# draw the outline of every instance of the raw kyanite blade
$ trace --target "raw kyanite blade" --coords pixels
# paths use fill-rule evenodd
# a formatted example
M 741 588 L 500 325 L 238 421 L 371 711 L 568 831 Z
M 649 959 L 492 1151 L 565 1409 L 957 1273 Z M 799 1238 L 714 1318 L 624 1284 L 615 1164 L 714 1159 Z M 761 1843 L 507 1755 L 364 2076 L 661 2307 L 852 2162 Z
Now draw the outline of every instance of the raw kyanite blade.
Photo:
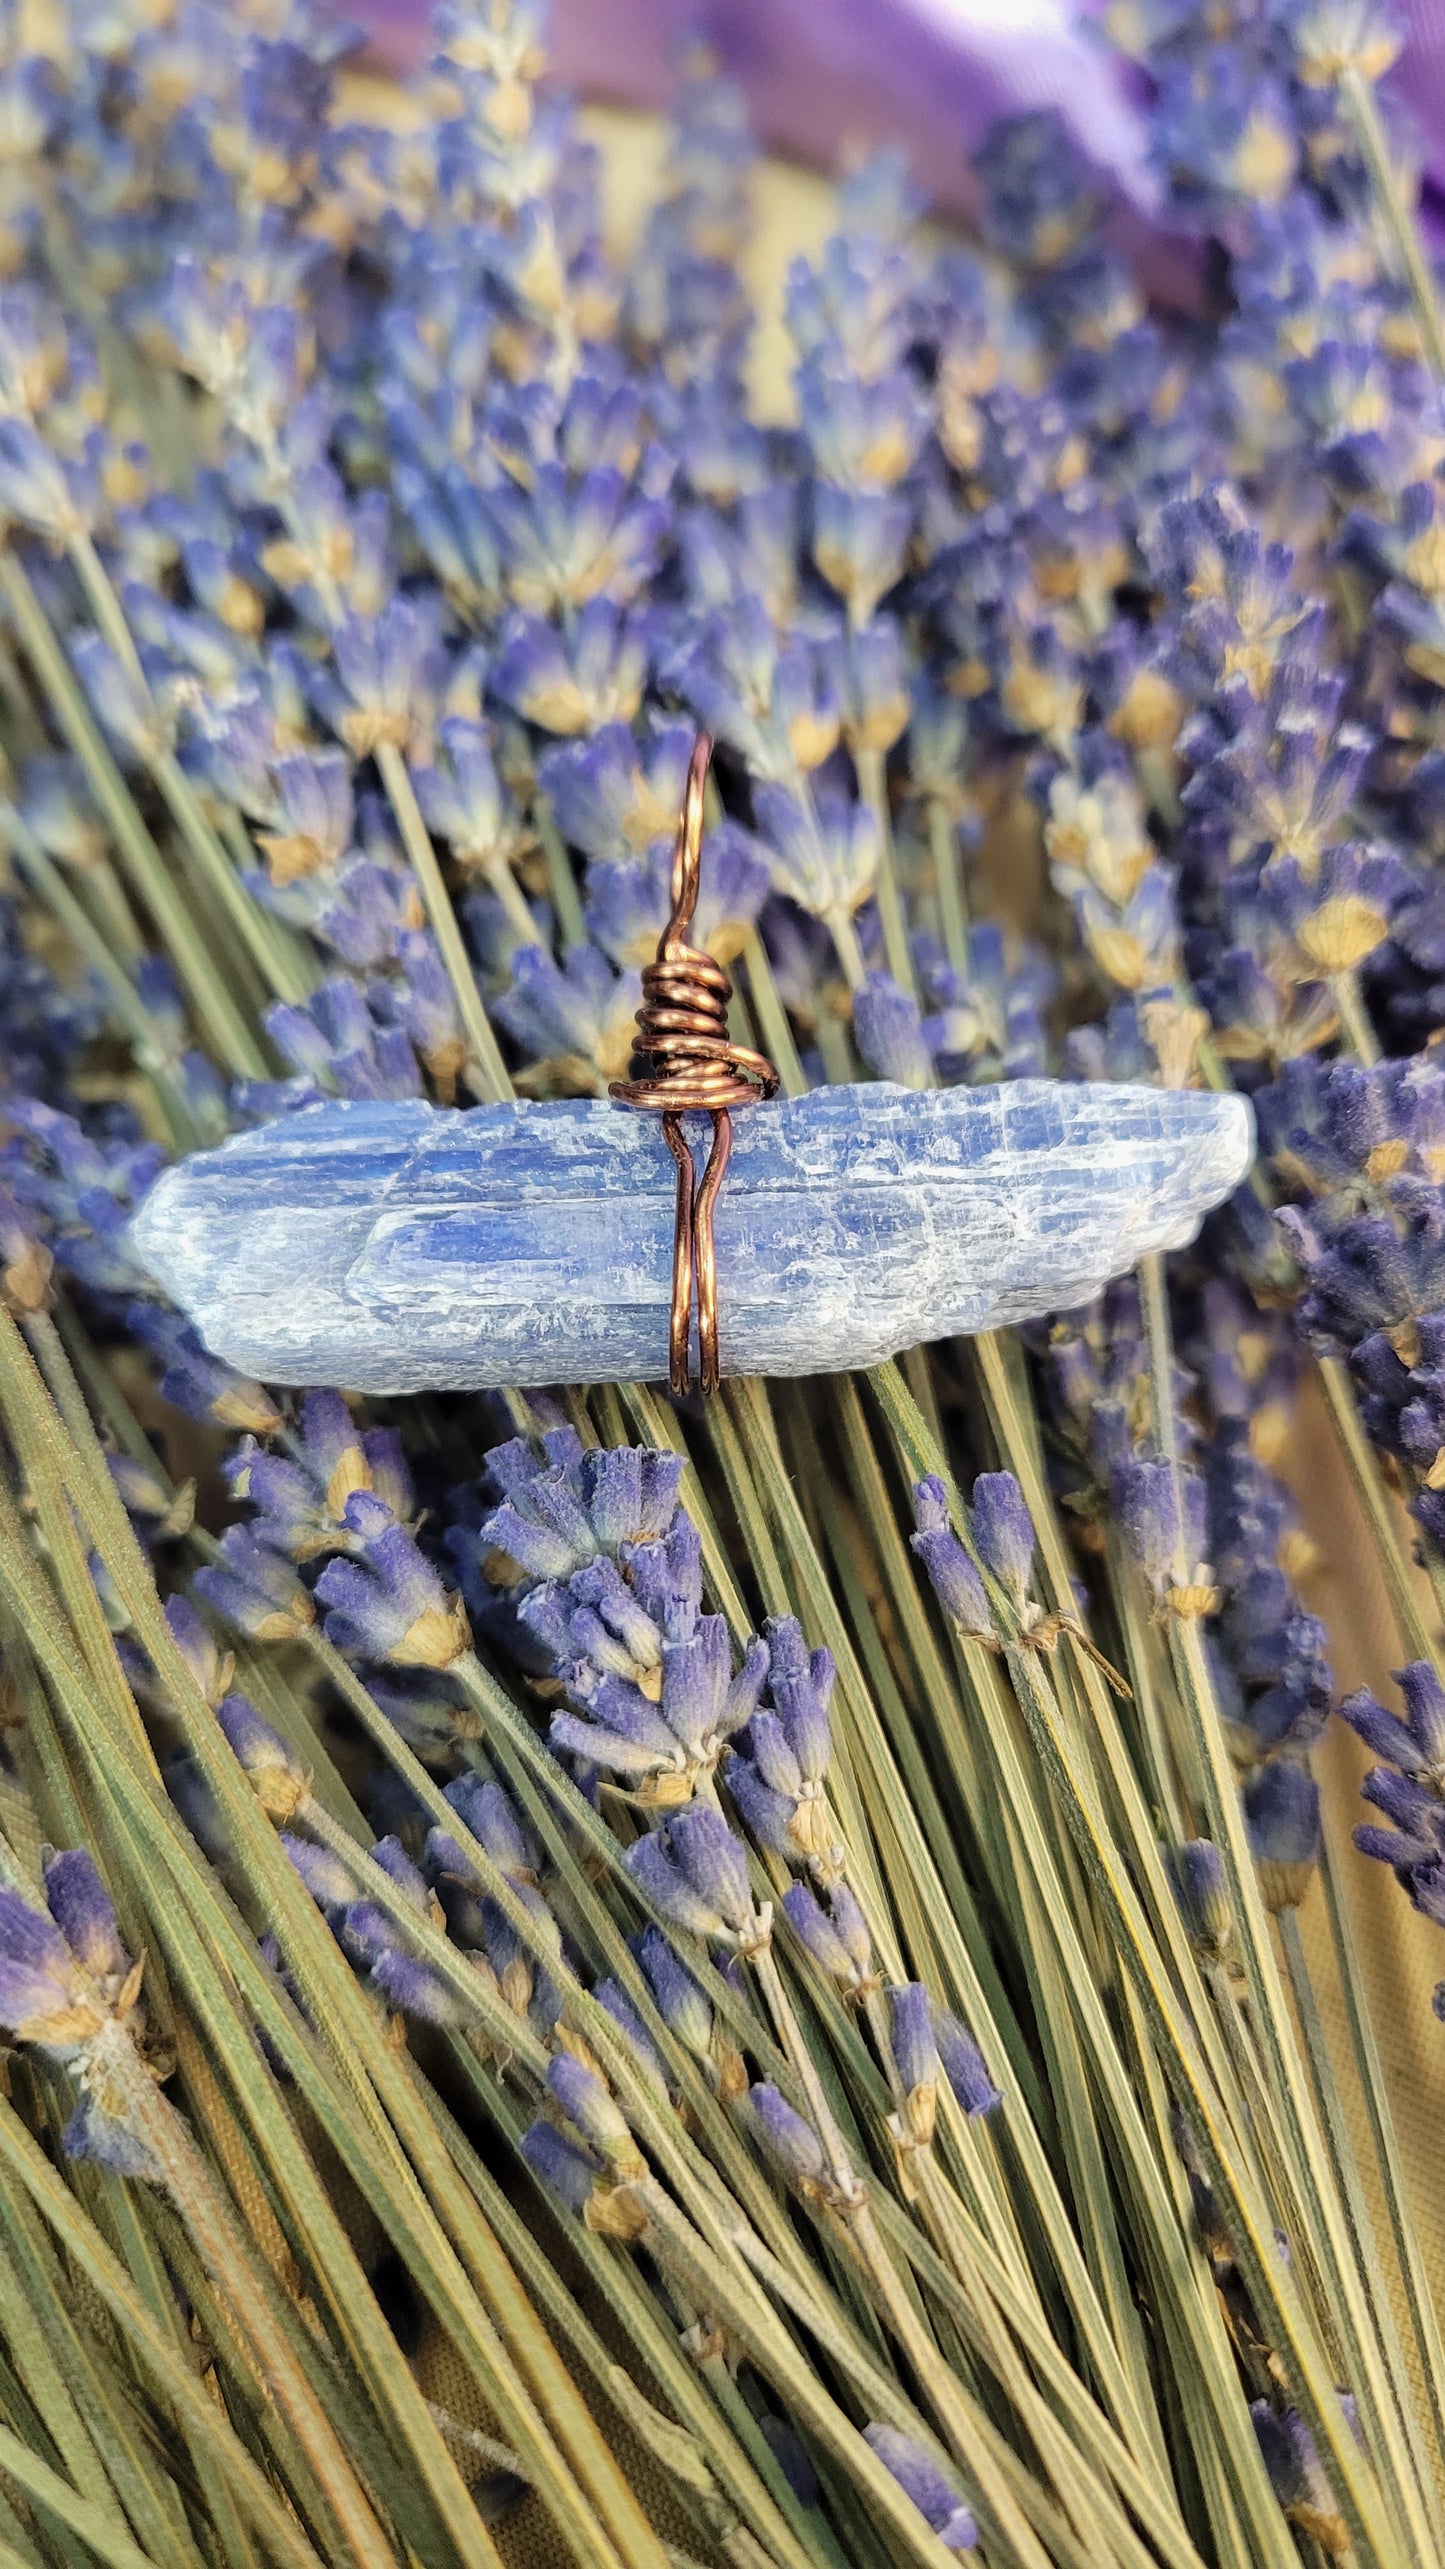
M 449 1112 L 410 1102 L 321 1105 L 243 1134 L 164 1173 L 132 1224 L 139 1255 L 217 1355 L 263 1381 L 389 1392 L 666 1377 L 676 1174 L 657 1119 L 600 1102 L 524 1103 Z M 921 1093 L 886 1084 L 838 1086 L 740 1112 L 716 1222 L 722 1372 L 792 1376 L 864 1366 L 915 1344 L 1078 1306 L 1147 1251 L 1181 1246 L 1246 1173 L 1252 1147 L 1249 1108 L 1238 1098 L 1120 1085 L 1032 1082 Z M 701 1167 L 709 1125 L 689 1117 Z

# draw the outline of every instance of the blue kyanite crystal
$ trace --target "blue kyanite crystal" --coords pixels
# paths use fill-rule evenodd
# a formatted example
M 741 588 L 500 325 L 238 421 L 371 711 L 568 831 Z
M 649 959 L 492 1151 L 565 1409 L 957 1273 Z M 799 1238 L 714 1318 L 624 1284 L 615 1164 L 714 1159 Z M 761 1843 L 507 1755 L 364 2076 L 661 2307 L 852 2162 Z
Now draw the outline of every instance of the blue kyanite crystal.
M 219 1357 L 270 1383 L 335 1384 L 370 1393 L 666 1377 L 675 1175 L 658 1120 L 594 1101 L 495 1106 L 453 1113 L 412 1102 L 322 1105 L 242 1135 L 165 1173 L 132 1224 L 139 1255 Z M 716 1222 L 722 1371 L 789 1376 L 864 1366 L 911 1345 L 1077 1306 L 1149 1250 L 1181 1246 L 1246 1173 L 1252 1148 L 1250 1111 L 1240 1098 L 1115 1085 L 1020 1082 L 989 1089 L 917 1092 L 885 1084 L 838 1086 L 740 1112 Z M 700 1165 L 709 1125 L 692 1117 Z

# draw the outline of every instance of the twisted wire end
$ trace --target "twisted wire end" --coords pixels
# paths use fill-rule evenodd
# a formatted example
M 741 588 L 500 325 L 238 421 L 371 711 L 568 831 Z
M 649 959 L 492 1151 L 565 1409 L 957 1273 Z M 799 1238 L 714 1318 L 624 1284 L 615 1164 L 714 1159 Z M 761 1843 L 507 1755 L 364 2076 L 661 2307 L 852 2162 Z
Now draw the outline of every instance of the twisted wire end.
M 712 1215 L 731 1151 L 731 1108 L 776 1095 L 779 1076 L 765 1056 L 733 1042 L 726 1018 L 733 985 L 719 963 L 688 940 L 699 892 L 705 786 L 713 746 L 709 735 L 699 732 L 692 754 L 673 854 L 671 910 L 654 961 L 643 969 L 643 998 L 637 1019 L 636 1051 L 653 1065 L 648 1075 L 611 1084 L 610 1094 L 617 1103 L 663 1115 L 663 1133 L 678 1169 L 670 1339 L 670 1382 L 675 1394 L 689 1389 L 691 1316 L 695 1289 L 698 1321 L 700 1387 L 705 1394 L 715 1390 L 719 1379 L 716 1266 Z M 706 1111 L 712 1119 L 712 1145 L 700 1184 L 680 1119 L 689 1111 Z

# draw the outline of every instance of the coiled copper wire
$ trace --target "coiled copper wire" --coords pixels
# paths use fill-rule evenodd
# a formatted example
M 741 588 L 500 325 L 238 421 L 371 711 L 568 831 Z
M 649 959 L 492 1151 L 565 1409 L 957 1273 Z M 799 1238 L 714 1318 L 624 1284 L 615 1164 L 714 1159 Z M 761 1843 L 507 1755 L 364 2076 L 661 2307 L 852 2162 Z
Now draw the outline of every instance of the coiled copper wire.
M 704 794 L 713 741 L 700 732 L 693 749 L 673 854 L 671 911 L 653 963 L 643 969 L 643 1003 L 638 1013 L 636 1050 L 654 1064 L 652 1075 L 610 1085 L 612 1099 L 629 1107 L 662 1112 L 664 1136 L 678 1170 L 670 1334 L 670 1380 L 674 1393 L 689 1389 L 691 1312 L 696 1288 L 701 1390 L 711 1394 L 719 1380 L 714 1208 L 731 1153 L 731 1109 L 777 1093 L 779 1076 L 765 1056 L 732 1042 L 726 1018 L 733 985 L 717 961 L 687 940 L 699 893 Z M 690 1110 L 710 1113 L 714 1137 L 700 1185 L 680 1118 Z

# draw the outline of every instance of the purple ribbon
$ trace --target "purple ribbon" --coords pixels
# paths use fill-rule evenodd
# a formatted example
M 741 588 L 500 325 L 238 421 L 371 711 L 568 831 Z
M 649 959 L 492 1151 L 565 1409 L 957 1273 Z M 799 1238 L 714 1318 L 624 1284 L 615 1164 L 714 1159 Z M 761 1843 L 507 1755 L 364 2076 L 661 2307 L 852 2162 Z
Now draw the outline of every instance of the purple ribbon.
M 700 11 L 693 0 L 554 0 L 551 58 L 558 79 L 585 94 L 658 109 L 667 106 L 679 47 L 701 27 L 745 92 L 765 145 L 836 167 L 840 144 L 905 141 L 919 181 L 936 203 L 968 211 L 976 200 L 965 162 L 997 115 L 1045 105 L 1056 109 L 1090 156 L 1115 174 L 1127 197 L 1146 207 L 1153 195 L 1141 125 L 1106 48 L 1077 26 L 1066 0 L 716 0 Z M 346 13 L 369 28 L 377 56 L 396 69 L 413 68 L 425 49 L 425 13 L 415 0 L 354 0 Z
M 1066 0 L 705 0 L 553 0 L 552 68 L 561 83 L 594 97 L 665 110 L 679 48 L 702 31 L 745 91 L 764 145 L 835 169 L 843 146 L 903 142 L 919 182 L 937 207 L 970 214 L 978 203 L 968 159 L 996 116 L 1034 108 L 1055 109 L 1088 158 L 1111 179 L 1119 195 L 1118 237 L 1143 268 L 1152 291 L 1168 299 L 1190 300 L 1194 262 L 1183 239 L 1161 233 L 1151 217 L 1160 197 L 1128 68 L 1088 26 L 1088 13 Z M 1427 210 L 1445 210 L 1445 0 L 1407 0 L 1405 46 L 1391 79 L 1425 169 Z M 345 15 L 368 27 L 377 59 L 393 70 L 412 70 L 424 53 L 426 16 L 418 0 L 349 0 Z

